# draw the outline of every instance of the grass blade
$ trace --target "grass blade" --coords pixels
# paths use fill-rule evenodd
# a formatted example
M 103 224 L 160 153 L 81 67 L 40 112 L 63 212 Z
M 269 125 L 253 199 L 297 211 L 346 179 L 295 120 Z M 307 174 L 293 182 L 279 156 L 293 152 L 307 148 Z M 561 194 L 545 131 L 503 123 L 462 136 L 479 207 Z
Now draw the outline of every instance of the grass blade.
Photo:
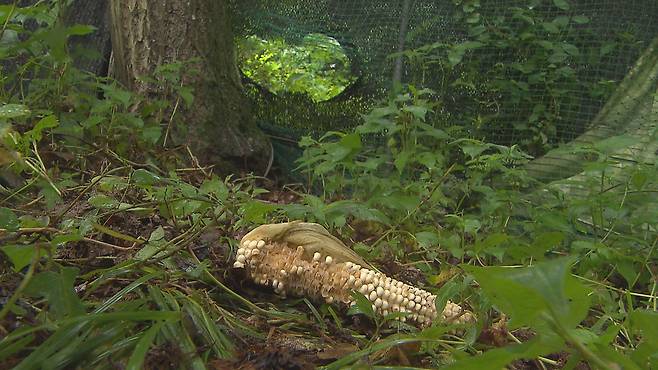
M 143 334 L 140 339 L 136 345 L 134 350 L 132 353 L 126 366 L 126 370 L 141 370 L 147 353 L 156 336 L 160 331 L 166 322 L 161 320 L 160 322 L 156 323 Z

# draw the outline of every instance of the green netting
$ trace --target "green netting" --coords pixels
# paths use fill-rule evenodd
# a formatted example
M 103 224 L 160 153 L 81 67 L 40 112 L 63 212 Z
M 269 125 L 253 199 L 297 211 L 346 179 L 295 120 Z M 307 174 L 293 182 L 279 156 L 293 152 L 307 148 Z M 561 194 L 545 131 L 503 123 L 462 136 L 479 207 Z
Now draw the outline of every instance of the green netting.
M 326 102 L 313 103 L 299 95 L 276 96 L 256 86 L 251 90 L 259 120 L 273 126 L 301 129 L 310 132 L 345 128 L 358 123 L 360 113 L 364 113 L 390 92 L 395 80 L 435 90 L 441 103 L 434 118 L 435 124 L 462 125 L 470 128 L 473 136 L 503 144 L 520 144 L 533 155 L 540 156 L 558 144 L 573 140 L 590 130 L 597 115 L 658 33 L 658 0 L 501 0 L 491 1 L 457 0 L 434 1 L 426 0 L 373 1 L 365 0 L 289 0 L 283 1 L 237 0 L 232 3 L 237 37 L 257 36 L 266 39 L 281 38 L 292 44 L 299 43 L 308 35 L 321 33 L 337 40 L 348 54 L 356 82 L 339 96 Z M 291 130 L 290 139 L 296 139 Z

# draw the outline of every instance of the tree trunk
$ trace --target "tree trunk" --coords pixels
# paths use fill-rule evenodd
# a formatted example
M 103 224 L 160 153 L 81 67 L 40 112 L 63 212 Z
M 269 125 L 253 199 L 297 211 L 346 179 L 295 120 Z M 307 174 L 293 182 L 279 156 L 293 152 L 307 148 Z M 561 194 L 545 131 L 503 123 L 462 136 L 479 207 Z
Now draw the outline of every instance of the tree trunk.
M 187 127 L 179 127 L 175 132 L 187 132 L 176 140 L 188 145 L 201 161 L 207 164 L 226 164 L 226 159 L 254 170 L 263 171 L 269 155 L 270 147 L 265 136 L 259 130 L 251 113 L 247 98 L 243 91 L 237 66 L 228 8 L 225 0 L 198 0 L 178 1 L 156 0 L 111 0 L 112 35 L 114 64 L 112 72 L 117 79 L 130 89 L 150 96 L 162 98 L 163 91 L 155 84 L 142 81 L 141 77 L 151 76 L 158 66 L 174 62 L 195 60 L 192 66 L 199 74 L 183 74 L 183 83 L 194 88 L 194 100 L 192 106 L 186 109 L 182 103 L 171 102 L 179 122 L 183 122 Z M 219 172 L 226 172 L 226 167 L 221 167 Z
M 84 36 L 75 36 L 70 39 L 69 45 L 69 49 L 73 51 L 78 51 L 89 50 L 98 53 L 98 58 L 84 58 L 78 55 L 80 53 L 74 53 L 74 63 L 76 67 L 102 77 L 107 76 L 111 49 L 109 9 L 109 0 L 96 0 L 92 1 L 84 0 L 74 0 L 72 4 L 68 7 L 64 15 L 64 23 L 67 25 L 73 25 L 78 24 L 95 26 L 96 30 L 92 33 Z

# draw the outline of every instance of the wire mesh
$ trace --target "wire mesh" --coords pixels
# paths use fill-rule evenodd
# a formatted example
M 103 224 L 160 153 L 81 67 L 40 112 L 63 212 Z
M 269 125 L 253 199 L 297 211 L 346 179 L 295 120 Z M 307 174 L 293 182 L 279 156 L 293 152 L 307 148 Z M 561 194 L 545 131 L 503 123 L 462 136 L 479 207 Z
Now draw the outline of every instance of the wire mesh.
M 351 59 L 353 72 L 360 80 L 338 97 L 326 102 L 310 104 L 297 97 L 271 97 L 261 91 L 253 93 L 260 120 L 279 127 L 292 127 L 309 132 L 349 127 L 358 123 L 359 117 L 390 92 L 396 77 L 402 82 L 421 85 L 437 90 L 441 95 L 440 122 L 468 126 L 476 137 L 507 145 L 521 143 L 534 155 L 540 155 L 557 144 L 573 140 L 588 130 L 592 121 L 652 39 L 658 35 L 658 0 L 571 0 L 564 6 L 565 1 L 544 0 L 450 1 L 420 0 L 288 0 L 284 1 L 238 0 L 232 2 L 236 36 L 281 37 L 293 43 L 310 33 L 323 33 L 339 41 Z M 440 53 L 426 55 L 420 64 L 411 57 L 424 48 L 443 50 L 443 57 L 458 45 L 485 37 L 487 41 L 463 54 L 463 59 L 448 72 L 444 63 L 433 63 Z M 547 73 L 552 77 L 533 82 L 533 72 L 521 70 L 546 47 L 547 39 L 554 48 L 561 47 L 564 55 L 548 55 L 556 61 L 539 67 L 536 74 Z M 473 116 L 481 118 L 480 122 L 473 122 Z

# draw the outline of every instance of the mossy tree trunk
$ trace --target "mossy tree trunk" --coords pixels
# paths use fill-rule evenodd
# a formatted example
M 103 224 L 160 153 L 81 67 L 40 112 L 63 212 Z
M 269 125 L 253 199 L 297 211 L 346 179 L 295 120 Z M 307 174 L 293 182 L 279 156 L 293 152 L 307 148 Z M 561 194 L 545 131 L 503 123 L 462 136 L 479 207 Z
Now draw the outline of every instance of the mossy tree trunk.
M 141 77 L 150 76 L 158 66 L 172 62 L 196 60 L 190 66 L 199 73 L 183 75 L 183 83 L 195 88 L 193 105 L 185 110 L 181 103 L 176 111 L 178 121 L 186 127 L 179 127 L 177 143 L 188 144 L 203 164 L 221 164 L 220 172 L 227 172 L 226 160 L 257 171 L 262 171 L 269 156 L 269 145 L 265 137 L 256 126 L 247 98 L 243 91 L 237 66 L 228 8 L 225 0 L 200 0 L 178 1 L 154 0 L 111 0 L 113 59 L 112 74 L 129 89 L 155 97 L 162 97 L 163 91 L 155 84 L 141 81 Z

